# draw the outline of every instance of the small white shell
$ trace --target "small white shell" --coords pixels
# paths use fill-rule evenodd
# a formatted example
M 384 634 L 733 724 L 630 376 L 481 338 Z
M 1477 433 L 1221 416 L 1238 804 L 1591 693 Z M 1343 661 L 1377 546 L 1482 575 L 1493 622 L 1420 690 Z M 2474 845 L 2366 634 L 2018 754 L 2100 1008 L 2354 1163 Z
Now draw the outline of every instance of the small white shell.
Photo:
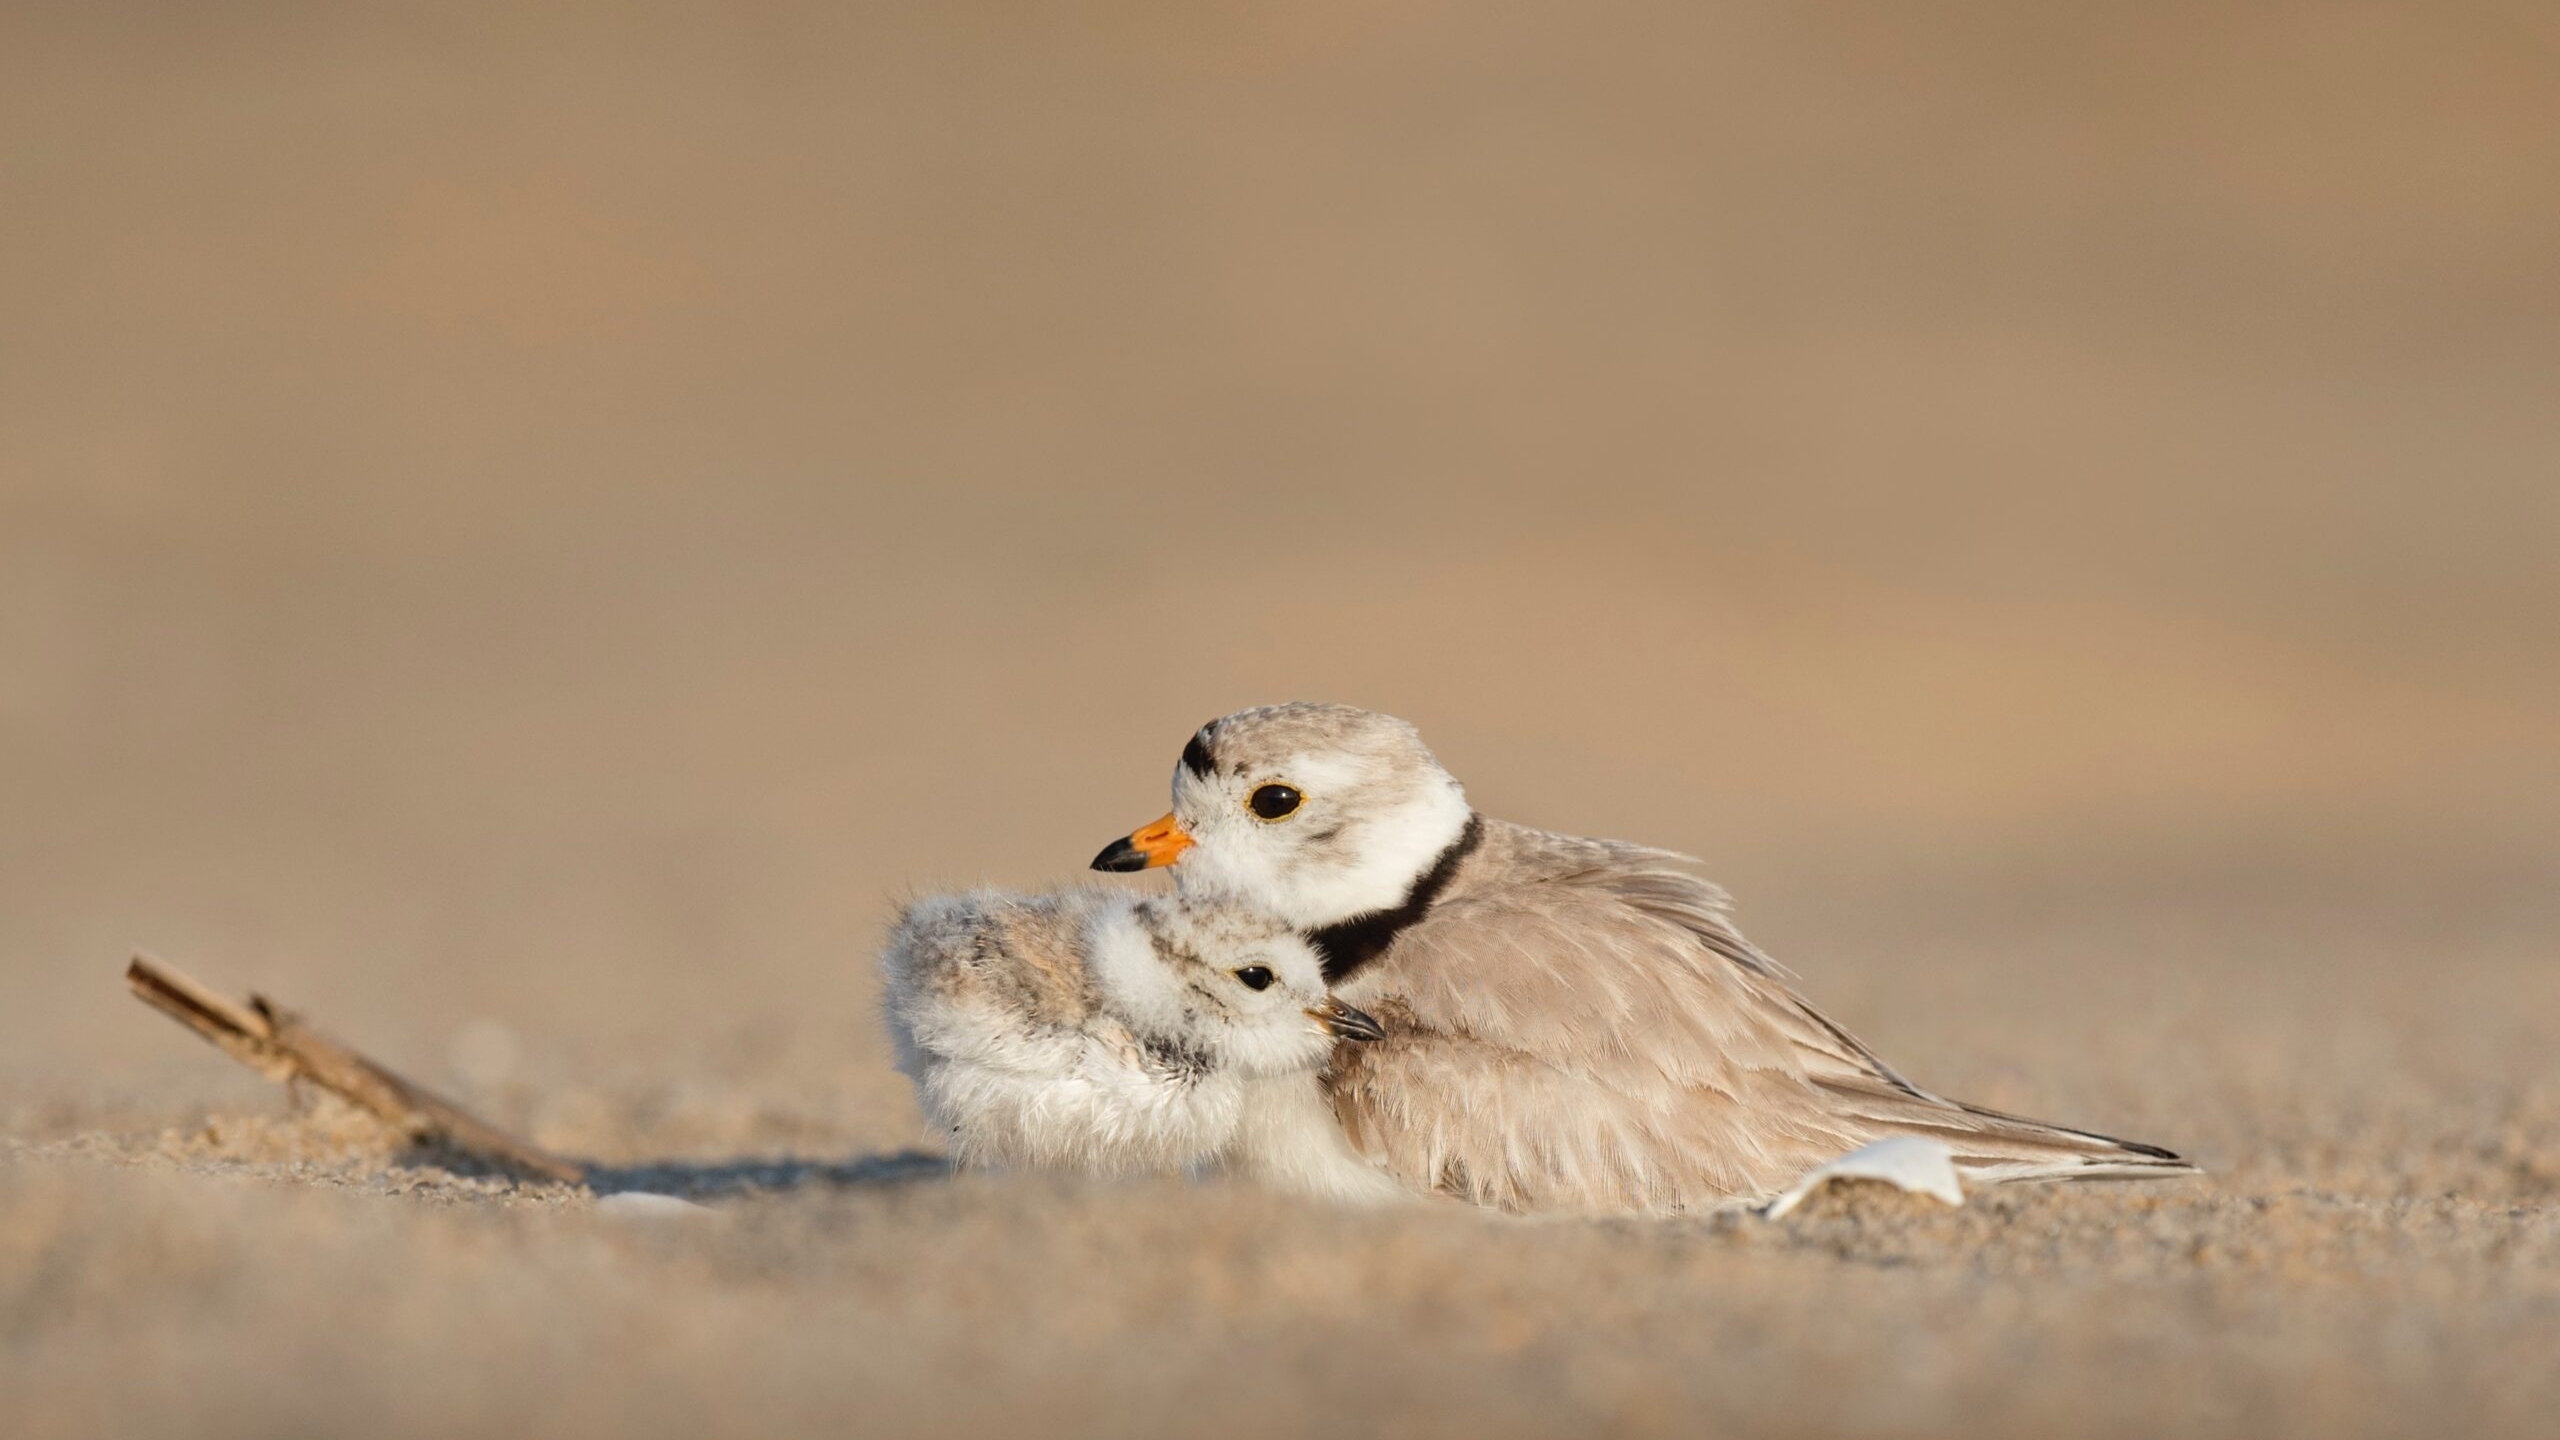
M 1950 1147 L 1941 1142 L 1917 1136 L 1896 1136 L 1872 1142 L 1812 1170 L 1764 1208 L 1763 1217 L 1774 1220 L 1783 1217 L 1819 1189 L 1836 1180 L 1855 1179 L 1881 1180 L 1909 1193 L 1929 1195 L 1955 1207 L 1964 1202 Z
M 713 1213 L 710 1208 L 676 1196 L 644 1191 L 624 1191 L 600 1197 L 594 1203 L 595 1213 L 617 1219 L 647 1219 L 680 1218 Z

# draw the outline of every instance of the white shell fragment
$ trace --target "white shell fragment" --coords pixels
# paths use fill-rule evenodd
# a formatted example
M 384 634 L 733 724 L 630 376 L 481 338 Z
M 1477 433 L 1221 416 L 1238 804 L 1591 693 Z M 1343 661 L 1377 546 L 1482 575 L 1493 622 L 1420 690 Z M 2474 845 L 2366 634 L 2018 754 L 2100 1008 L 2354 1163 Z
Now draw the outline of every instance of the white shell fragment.
M 1863 1179 L 1884 1181 L 1906 1192 L 1931 1196 L 1953 1206 L 1961 1206 L 1963 1198 L 1950 1147 L 1941 1142 L 1917 1136 L 1896 1136 L 1873 1142 L 1814 1169 L 1765 1207 L 1765 1219 L 1782 1218 L 1818 1190 L 1836 1180 Z
M 676 1196 L 647 1191 L 626 1191 L 599 1197 L 594 1204 L 595 1213 L 617 1219 L 648 1219 L 675 1218 L 712 1214 L 710 1208 Z

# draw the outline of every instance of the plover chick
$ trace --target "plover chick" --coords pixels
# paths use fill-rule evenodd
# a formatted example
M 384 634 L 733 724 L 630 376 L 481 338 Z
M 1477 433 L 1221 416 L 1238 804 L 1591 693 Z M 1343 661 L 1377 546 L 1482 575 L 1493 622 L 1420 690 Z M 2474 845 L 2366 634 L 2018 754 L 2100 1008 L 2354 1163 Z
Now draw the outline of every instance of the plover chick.
M 1381 1035 L 1375 1020 L 1329 993 L 1317 952 L 1287 924 L 1242 907 L 1175 895 L 1146 898 L 1092 887 L 1028 896 L 981 891 L 923 900 L 903 912 L 885 949 L 886 1014 L 901 1070 L 911 1078 L 927 1117 L 950 1135 L 957 1161 L 971 1167 L 1062 1169 L 1101 1174 L 1225 1170 L 1285 1188 L 1361 1203 L 1408 1197 L 1405 1190 L 1349 1149 L 1317 1079 L 1339 1042 L 1364 1043 Z
M 1513 1211 L 1673 1212 L 1767 1199 L 1819 1164 L 1879 1138 L 1909 1134 L 1944 1140 L 1969 1181 L 2147 1178 L 2195 1173 L 2171 1151 L 1986 1110 L 1922 1090 L 1798 994 L 1786 972 L 1735 929 L 1725 893 L 1682 869 L 1687 857 L 1630 843 L 1551 834 L 1480 815 L 1407 722 L 1350 707 L 1297 703 L 1243 711 L 1212 722 L 1191 737 L 1173 773 L 1173 813 L 1104 849 L 1093 867 L 1125 871 L 1170 864 L 1181 893 L 1254 904 L 1295 927 L 1322 951 L 1327 982 L 1378 1017 L 1387 1037 L 1338 1052 L 1324 1084 L 1351 1143 L 1411 1187 Z

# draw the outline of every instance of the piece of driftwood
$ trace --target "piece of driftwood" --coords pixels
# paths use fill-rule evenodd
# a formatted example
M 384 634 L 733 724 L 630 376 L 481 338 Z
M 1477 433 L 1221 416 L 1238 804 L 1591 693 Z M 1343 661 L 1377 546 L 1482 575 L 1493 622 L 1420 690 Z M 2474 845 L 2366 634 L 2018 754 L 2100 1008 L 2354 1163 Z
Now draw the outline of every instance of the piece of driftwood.
M 253 993 L 244 1006 L 147 955 L 136 954 L 125 975 L 134 994 L 248 1066 L 279 1082 L 309 1081 L 393 1125 L 413 1143 L 438 1145 L 520 1172 L 571 1183 L 584 1183 L 587 1168 L 496 1127 L 306 1025 L 298 1016 Z

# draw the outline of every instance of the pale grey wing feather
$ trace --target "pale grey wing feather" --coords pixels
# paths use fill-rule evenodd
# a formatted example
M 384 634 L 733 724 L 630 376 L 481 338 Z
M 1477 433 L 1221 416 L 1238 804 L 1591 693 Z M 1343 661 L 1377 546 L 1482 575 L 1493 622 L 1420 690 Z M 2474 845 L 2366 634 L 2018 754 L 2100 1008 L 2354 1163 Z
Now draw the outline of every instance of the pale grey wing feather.
M 1810 1167 L 1862 1142 L 1860 1130 L 1830 1113 L 1807 1072 L 1816 1067 L 1845 1079 L 1869 1074 L 1822 1029 L 1767 1004 L 1761 990 L 1771 980 L 1696 945 L 1681 928 L 1584 884 L 1537 884 L 1450 903 L 1404 936 L 1350 991 L 1390 1029 L 1388 1041 L 1338 1050 L 1330 1090 L 1353 1140 L 1409 1184 L 1512 1210 L 1664 1211 L 1701 1208 L 1774 1191 Z
M 1734 930 L 1722 891 L 1674 867 L 1680 857 L 1635 846 L 1557 838 L 1570 860 L 1524 883 L 1487 885 L 1445 904 L 1353 982 L 1352 996 L 1389 1025 L 1388 1042 L 1343 1048 L 1330 1083 L 1337 1111 L 1355 1141 L 1408 1184 L 1514 1210 L 1682 1211 L 1775 1193 L 1813 1166 L 1888 1133 L 1946 1137 L 1976 1179 L 2180 1172 L 2190 1167 L 2164 1152 L 1959 1105 L 1918 1088 L 1791 989 L 1782 970 Z
M 1907 1095 L 1934 1099 L 1843 1028 L 1816 1009 L 1792 988 L 1793 973 L 1748 941 L 1732 923 L 1730 897 L 1719 887 L 1678 867 L 1696 863 L 1690 856 L 1619 842 L 1602 842 L 1612 853 L 1612 864 L 1561 877 L 1562 883 L 1587 885 L 1607 891 L 1636 911 L 1671 924 L 1708 951 L 1739 968 L 1757 981 L 1749 991 L 1775 1011 L 1769 1020 L 1788 1032 L 1811 1057 L 1868 1075 Z
M 1569 883 L 1595 884 L 1623 898 L 1632 907 L 1687 929 L 1701 945 L 1765 981 L 1755 992 L 1772 1009 L 1771 1021 L 1793 1035 L 1808 1057 L 1807 1077 L 1832 1098 L 1836 1114 L 1882 1133 L 1915 1133 L 1945 1139 L 1956 1152 L 1956 1162 L 1981 1178 L 2054 1178 L 2195 1172 L 2195 1166 L 2167 1150 L 1966 1104 L 1920 1088 L 1791 988 L 1789 972 L 1742 936 L 1732 923 L 1730 899 L 1720 888 L 1678 867 L 1696 862 L 1676 853 L 1603 840 L 1614 862 L 1561 877 Z

